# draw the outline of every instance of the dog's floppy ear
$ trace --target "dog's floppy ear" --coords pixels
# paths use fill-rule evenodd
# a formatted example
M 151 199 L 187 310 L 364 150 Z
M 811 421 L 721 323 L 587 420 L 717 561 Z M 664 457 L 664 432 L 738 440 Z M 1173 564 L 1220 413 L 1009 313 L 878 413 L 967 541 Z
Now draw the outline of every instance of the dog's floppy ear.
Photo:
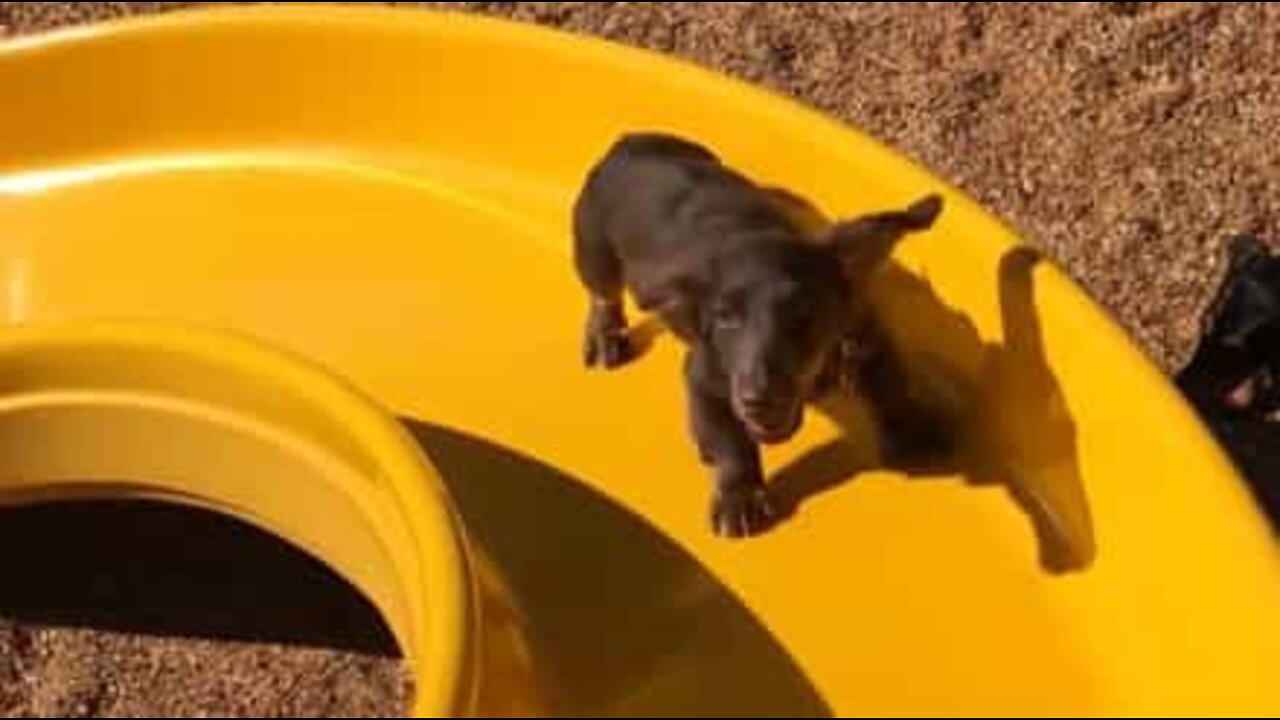
M 1250 235 L 1242 235 L 1231 238 L 1227 251 L 1229 268 L 1228 275 L 1234 277 L 1249 268 L 1270 258 L 1270 252 L 1265 244 L 1257 237 Z
M 1238 347 L 1244 347 L 1251 336 L 1263 326 L 1276 323 L 1280 318 L 1280 288 L 1271 283 L 1266 268 L 1272 260 L 1269 250 L 1261 241 L 1251 236 L 1241 236 L 1233 239 L 1228 248 L 1228 270 L 1205 317 L 1202 332 L 1211 342 Z
M 941 196 L 929 195 L 904 210 L 874 214 L 839 223 L 830 229 L 828 237 L 829 245 L 837 255 L 847 278 L 856 287 L 877 271 L 889 259 L 898 243 L 911 233 L 927 231 L 934 226 L 944 210 L 944 202 Z

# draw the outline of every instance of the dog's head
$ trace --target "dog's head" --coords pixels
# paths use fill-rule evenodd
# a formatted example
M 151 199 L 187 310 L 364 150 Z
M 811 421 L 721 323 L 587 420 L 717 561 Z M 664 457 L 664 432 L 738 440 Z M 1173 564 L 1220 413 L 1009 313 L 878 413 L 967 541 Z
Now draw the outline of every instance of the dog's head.
M 1228 270 L 1207 313 L 1198 346 L 1191 361 L 1177 377 L 1181 389 L 1200 405 L 1208 404 L 1228 409 L 1270 415 L 1280 408 L 1280 398 L 1277 394 L 1277 371 L 1280 367 L 1280 263 L 1259 240 L 1248 236 L 1236 238 L 1230 245 Z
M 805 408 L 837 346 L 848 337 L 854 295 L 889 258 L 894 247 L 907 234 L 931 229 L 943 210 L 941 198 L 931 196 L 903 211 L 868 216 L 832 227 L 825 243 L 765 240 L 740 244 L 734 251 L 714 258 L 712 272 L 685 292 L 674 293 L 666 309 L 679 334 L 712 347 L 726 376 L 734 411 L 759 443 L 776 444 L 792 439 L 802 425 Z

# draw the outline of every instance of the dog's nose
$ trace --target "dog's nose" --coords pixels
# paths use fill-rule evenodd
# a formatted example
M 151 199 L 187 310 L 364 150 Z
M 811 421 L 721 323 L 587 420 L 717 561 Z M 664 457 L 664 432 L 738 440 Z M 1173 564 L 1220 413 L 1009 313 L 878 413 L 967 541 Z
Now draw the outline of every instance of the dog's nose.
M 755 366 L 741 373 L 737 379 L 737 388 L 740 399 L 745 402 L 766 403 L 771 399 L 776 384 L 772 381 L 775 374 L 765 363 L 754 363 Z
M 737 388 L 740 401 L 745 405 L 751 407 L 768 405 L 770 401 L 769 385 L 765 379 L 748 377 L 740 380 Z
M 742 408 L 753 414 L 766 415 L 780 408 L 782 399 L 778 393 L 771 392 L 768 386 L 758 387 L 751 386 L 741 388 L 739 398 Z

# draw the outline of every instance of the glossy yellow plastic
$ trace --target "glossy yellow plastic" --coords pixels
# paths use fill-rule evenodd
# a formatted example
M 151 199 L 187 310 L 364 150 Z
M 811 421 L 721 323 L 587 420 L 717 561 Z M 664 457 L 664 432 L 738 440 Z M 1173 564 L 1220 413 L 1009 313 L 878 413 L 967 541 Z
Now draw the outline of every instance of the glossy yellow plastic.
M 0 342 L 0 502 L 30 502 L 71 496 L 95 498 L 148 498 L 209 507 L 275 531 L 323 559 L 365 593 L 387 617 L 411 663 L 440 669 L 434 681 L 420 687 L 420 704 L 445 712 L 469 705 L 474 684 L 474 597 L 461 534 L 445 489 L 408 432 L 389 414 L 323 370 L 236 336 L 184 328 L 80 324 L 4 330 Z
M 313 473 L 280 480 L 288 498 L 244 489 L 215 459 L 193 493 L 186 472 L 135 479 L 252 519 L 323 557 L 373 597 L 395 626 L 425 689 L 414 716 L 485 714 L 583 716 L 1273 715 L 1280 707 L 1280 573 L 1273 538 L 1224 457 L 1158 371 L 1093 303 L 998 221 L 944 183 L 868 138 L 789 102 L 668 59 L 561 34 L 468 17 L 375 9 L 293 8 L 204 11 L 13 42 L 0 52 L 0 321 L 80 343 L 81 322 L 128 321 L 146 339 L 155 323 L 235 330 L 345 377 L 383 410 L 399 417 L 424 449 L 414 474 L 430 489 L 437 471 L 451 492 L 408 507 L 379 546 L 342 523 L 379 516 L 364 493 L 350 492 L 345 510 Z M 790 520 L 760 539 L 732 544 L 709 535 L 707 479 L 687 436 L 676 342 L 661 335 L 643 361 L 615 375 L 585 372 L 579 357 L 586 302 L 569 265 L 569 207 L 586 171 L 621 131 L 662 128 L 696 137 L 757 178 L 802 193 L 831 218 L 901 204 L 930 191 L 944 192 L 949 208 L 937 230 L 908 241 L 874 289 L 924 393 L 964 427 L 964 449 L 950 466 L 916 473 L 878 469 L 876 443 L 855 405 L 815 413 L 801 438 L 768 454 L 775 491 Z M 470 610 L 479 629 L 425 638 L 406 597 Z M 234 385 L 196 374 L 164 391 L 196 394 L 208 407 L 248 412 Z M 452 502 L 465 530 L 456 571 L 439 548 L 408 544 L 408 533 L 449 543 L 442 516 Z M 18 361 L 45 380 L 60 363 L 97 373 L 98 356 L 70 352 Z M 299 435 L 298 416 L 253 416 L 264 431 Z M 143 382 L 166 362 L 150 357 L 112 371 Z M 75 470 L 94 470 L 92 442 L 66 450 Z M 22 474 L 28 455 L 6 444 L 5 474 Z M 20 424 L 12 436 L 39 447 L 40 426 Z M 211 359 L 237 355 L 231 340 L 209 343 Z M 396 447 L 352 438 L 368 454 Z M 469 666 L 476 676 L 474 701 L 462 689 Z M 95 488 L 58 486 L 56 497 Z M 405 568 L 427 573 L 420 588 Z

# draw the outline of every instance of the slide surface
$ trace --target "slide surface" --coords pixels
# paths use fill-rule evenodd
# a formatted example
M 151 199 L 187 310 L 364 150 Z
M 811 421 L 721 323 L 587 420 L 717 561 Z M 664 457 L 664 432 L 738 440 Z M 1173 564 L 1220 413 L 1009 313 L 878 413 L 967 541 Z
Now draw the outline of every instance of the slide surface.
M 323 558 L 373 599 L 392 622 L 420 679 L 416 716 L 483 714 L 631 717 L 1274 715 L 1280 710 L 1280 574 L 1273 537 L 1230 465 L 1165 379 L 1101 310 L 1006 227 L 939 179 L 866 137 L 784 100 L 671 60 L 586 39 L 471 17 L 370 9 L 307 7 L 201 11 L 16 41 L 0 48 L 0 503 L 121 494 L 201 504 L 257 522 Z M 580 358 L 586 301 L 570 266 L 569 209 L 588 169 L 621 132 L 664 129 L 699 139 L 759 180 L 796 191 L 832 217 L 902 205 L 929 192 L 944 192 L 949 207 L 937 229 L 906 242 L 874 291 L 919 384 L 960 419 L 966 443 L 953 463 L 926 472 L 884 468 L 857 406 L 813 415 L 800 438 L 767 454 L 773 490 L 788 519 L 764 537 L 737 543 L 712 537 L 707 518 L 709 482 L 687 435 L 678 343 L 660 333 L 643 360 L 618 373 L 587 372 Z

